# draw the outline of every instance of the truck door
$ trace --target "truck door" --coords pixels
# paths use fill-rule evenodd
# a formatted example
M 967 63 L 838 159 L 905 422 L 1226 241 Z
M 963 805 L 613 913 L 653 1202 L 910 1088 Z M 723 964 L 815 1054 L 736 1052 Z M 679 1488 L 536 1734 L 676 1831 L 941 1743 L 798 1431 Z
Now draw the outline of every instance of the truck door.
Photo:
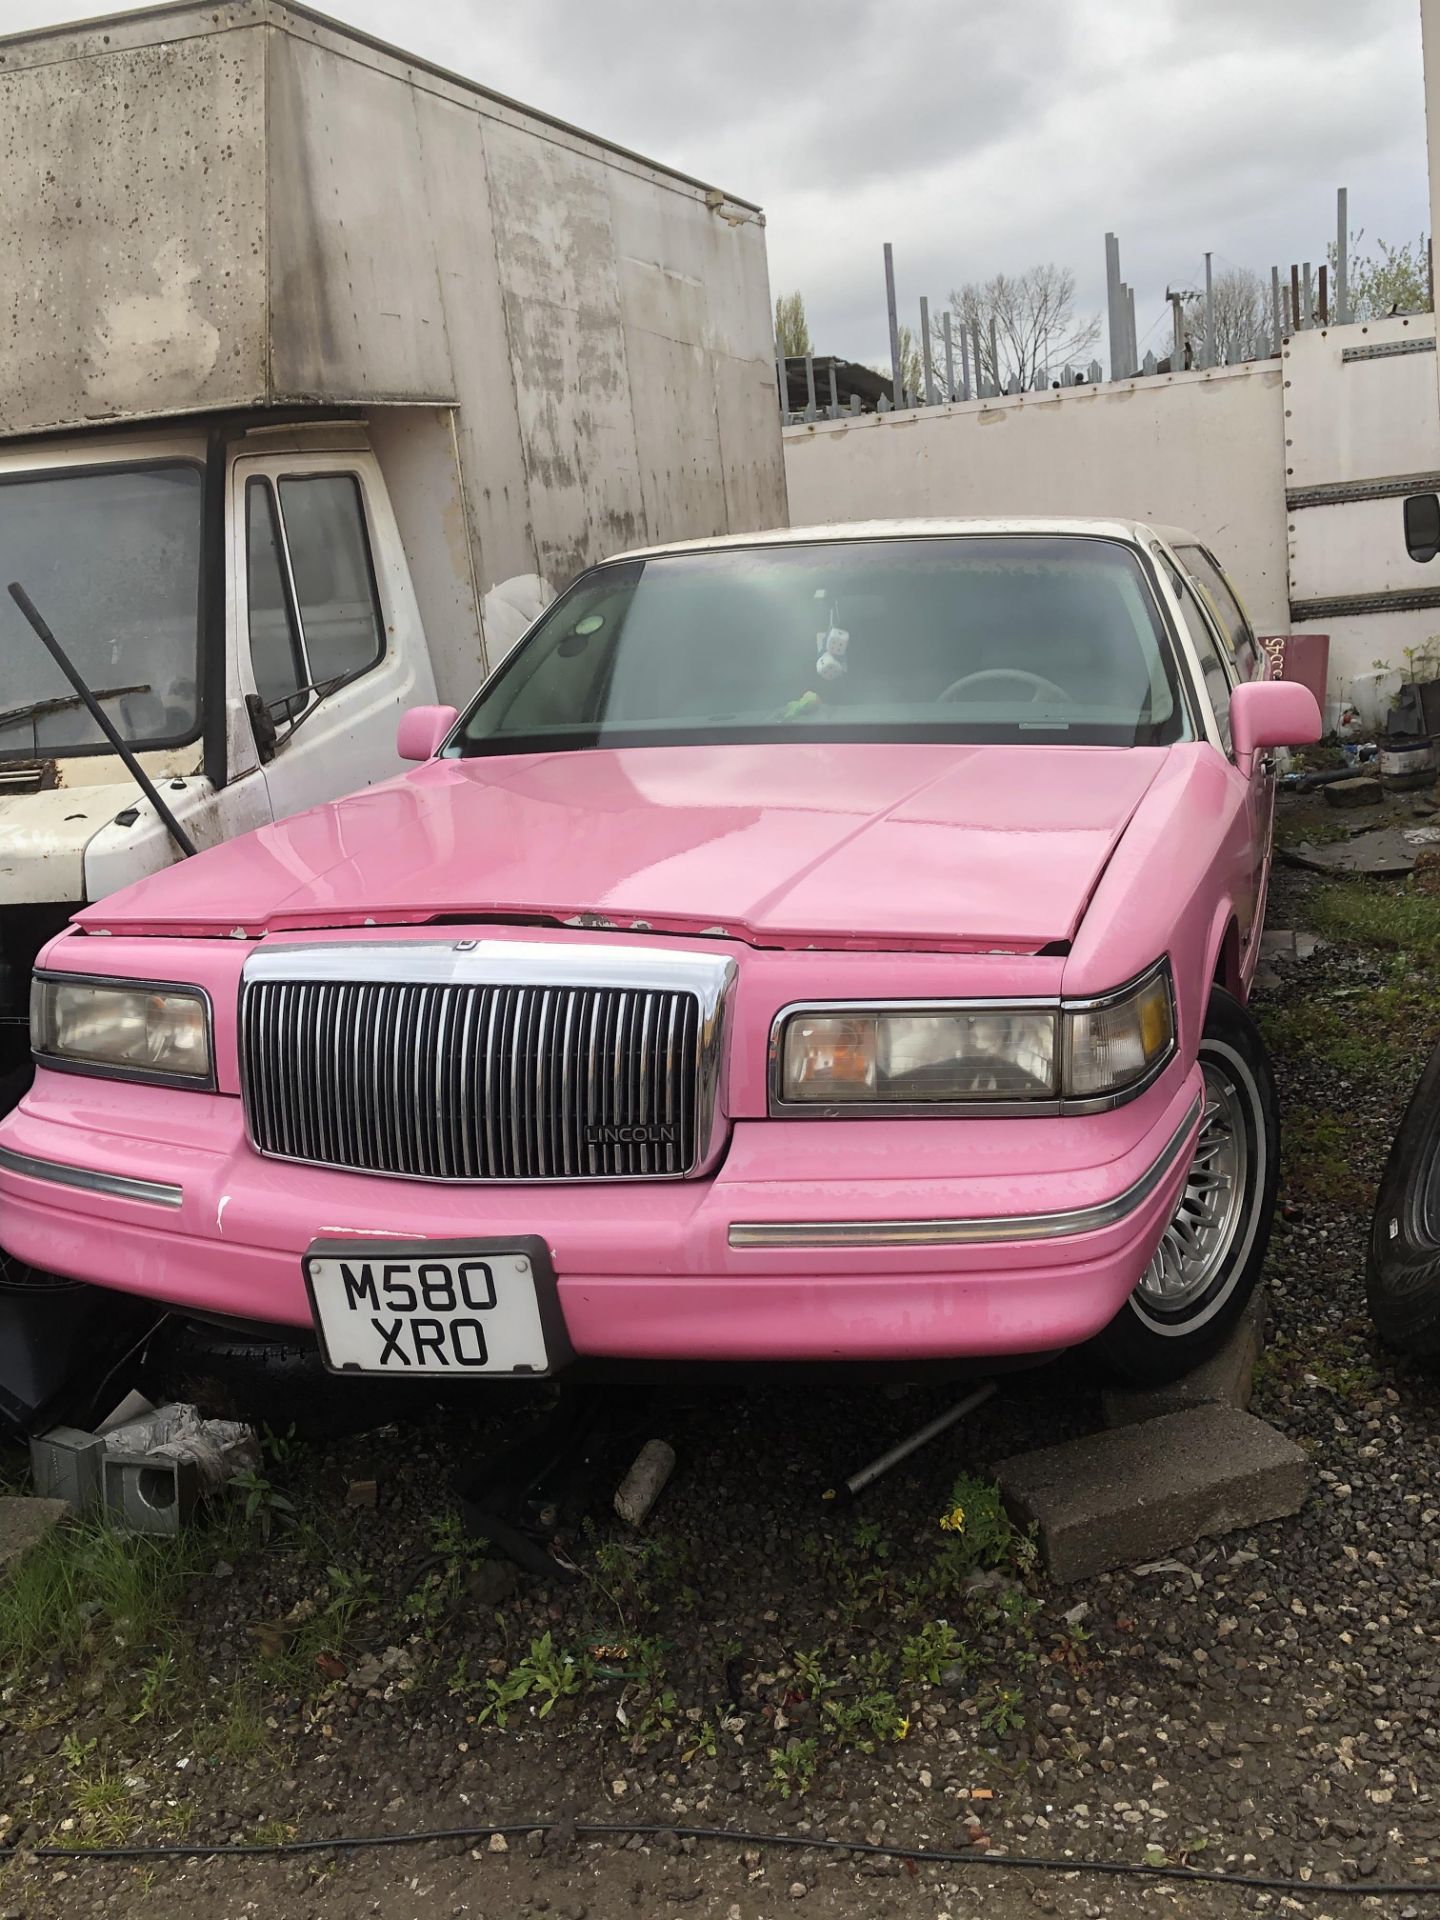
M 243 685 L 276 819 L 391 776 L 404 767 L 395 750 L 396 723 L 404 707 L 435 700 L 433 674 L 405 558 L 378 464 L 369 452 L 320 452 L 242 456 L 231 467 L 230 523 Z

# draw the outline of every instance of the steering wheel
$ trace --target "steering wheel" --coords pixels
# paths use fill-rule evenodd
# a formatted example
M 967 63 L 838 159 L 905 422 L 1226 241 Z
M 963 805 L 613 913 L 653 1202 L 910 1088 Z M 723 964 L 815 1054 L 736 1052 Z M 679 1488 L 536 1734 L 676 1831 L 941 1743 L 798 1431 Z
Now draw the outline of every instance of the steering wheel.
M 1041 675 L 1024 669 L 1001 667 L 972 672 L 954 681 L 938 696 L 941 703 L 960 699 L 968 690 L 998 682 L 1020 682 L 1031 689 L 1031 705 L 1048 696 L 1067 704 L 1072 703 L 1072 695 L 1056 683 Z

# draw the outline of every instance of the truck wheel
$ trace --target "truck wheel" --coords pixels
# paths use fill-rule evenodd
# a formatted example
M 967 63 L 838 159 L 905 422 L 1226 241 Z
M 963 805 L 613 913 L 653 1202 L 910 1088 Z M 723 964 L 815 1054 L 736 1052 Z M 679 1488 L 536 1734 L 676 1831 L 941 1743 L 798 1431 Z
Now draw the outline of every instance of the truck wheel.
M 1213 990 L 1198 1055 L 1205 1082 L 1204 1107 L 1194 1157 L 1176 1211 L 1150 1264 L 1122 1309 L 1092 1344 L 1096 1360 L 1110 1379 L 1133 1386 L 1163 1385 L 1192 1370 L 1218 1350 L 1244 1312 L 1258 1279 L 1268 1242 L 1278 1182 L 1279 1139 L 1275 1088 L 1266 1049 L 1253 1019 L 1234 998 L 1219 988 Z
M 1440 1354 L 1440 1050 L 1431 1055 L 1393 1141 L 1378 1195 L 1371 1233 L 1367 1273 L 1367 1296 L 1372 1315 L 1384 1343 L 1424 1358 Z

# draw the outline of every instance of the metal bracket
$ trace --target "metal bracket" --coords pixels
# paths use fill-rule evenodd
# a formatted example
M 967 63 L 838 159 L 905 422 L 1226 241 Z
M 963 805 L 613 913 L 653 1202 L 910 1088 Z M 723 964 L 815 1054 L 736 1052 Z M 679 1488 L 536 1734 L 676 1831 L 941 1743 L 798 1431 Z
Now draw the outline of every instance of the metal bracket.
M 1434 337 L 1409 339 L 1343 349 L 1341 356 L 1342 364 L 1371 361 L 1419 353 L 1433 353 L 1437 349 Z

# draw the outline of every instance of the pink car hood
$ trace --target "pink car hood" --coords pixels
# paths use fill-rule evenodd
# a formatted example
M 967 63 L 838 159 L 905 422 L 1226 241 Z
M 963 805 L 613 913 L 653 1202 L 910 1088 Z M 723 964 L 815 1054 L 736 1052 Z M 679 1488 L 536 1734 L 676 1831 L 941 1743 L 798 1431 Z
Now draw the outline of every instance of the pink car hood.
M 157 874 L 85 910 L 78 918 L 88 931 L 211 935 L 492 917 L 730 934 L 754 944 L 1028 950 L 1071 937 L 1116 843 L 1166 757 L 1166 749 L 814 743 L 780 746 L 729 745 L 572 752 L 432 762 L 402 777 L 249 834 Z

